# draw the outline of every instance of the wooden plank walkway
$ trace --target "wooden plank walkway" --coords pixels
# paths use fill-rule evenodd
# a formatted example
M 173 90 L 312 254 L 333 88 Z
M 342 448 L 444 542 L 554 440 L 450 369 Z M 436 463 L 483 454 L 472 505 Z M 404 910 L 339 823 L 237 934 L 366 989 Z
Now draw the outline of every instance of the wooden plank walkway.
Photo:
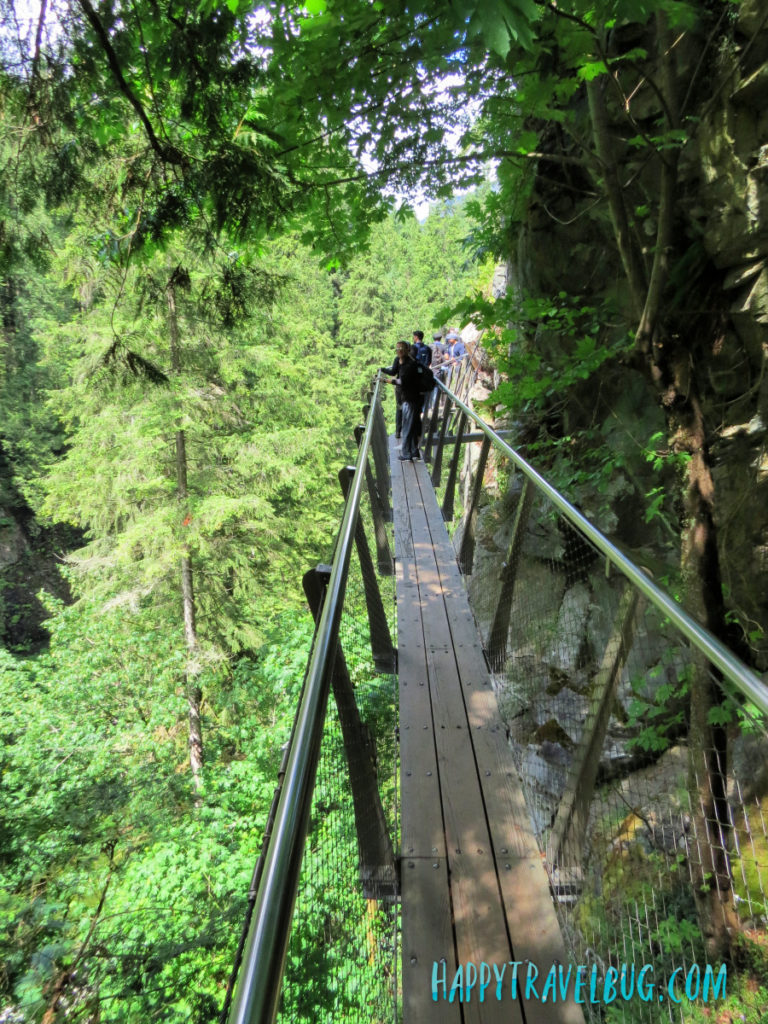
M 547 878 L 533 834 L 478 636 L 454 553 L 424 464 L 398 461 L 395 440 L 390 443 L 396 557 L 400 706 L 403 1024 L 584 1024 L 580 1007 L 573 1002 L 514 999 L 511 993 L 512 962 L 521 961 L 517 978 L 524 979 L 528 960 L 538 969 L 537 991 L 553 963 L 568 965 Z M 483 962 L 491 971 L 483 1002 L 479 1001 L 479 983 L 452 1002 L 447 1001 L 460 966 L 465 987 L 471 978 L 470 961 L 478 973 Z M 506 963 L 499 1001 L 494 964 L 500 973 Z M 438 980 L 438 1001 L 432 999 L 433 976 Z

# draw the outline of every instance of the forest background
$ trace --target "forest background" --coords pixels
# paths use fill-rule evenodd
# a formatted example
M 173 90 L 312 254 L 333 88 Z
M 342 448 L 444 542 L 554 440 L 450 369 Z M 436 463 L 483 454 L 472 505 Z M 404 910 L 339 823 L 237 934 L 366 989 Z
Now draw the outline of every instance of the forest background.
M 34 10 L 2 0 L 0 458 L 2 788 L 0 802 L 2 992 L 7 1020 L 214 1020 L 221 1001 L 254 857 L 312 631 L 298 588 L 302 571 L 328 555 L 340 504 L 334 474 L 350 458 L 362 391 L 400 337 L 472 317 L 501 376 L 497 411 L 513 421 L 521 444 L 616 541 L 653 564 L 694 614 L 758 670 L 766 670 L 766 312 L 766 17 L 758 1 L 603 0 L 565 3 L 309 0 L 303 5 L 61 2 L 45 0 Z M 691 723 L 702 747 L 719 749 L 717 698 L 702 675 L 691 682 Z M 435 201 L 421 224 L 391 197 L 415 200 L 425 192 Z M 493 300 L 487 287 L 497 260 L 508 267 L 508 295 Z M 727 938 L 713 926 L 708 942 L 725 955 Z M 718 893 L 701 891 L 702 922 Z

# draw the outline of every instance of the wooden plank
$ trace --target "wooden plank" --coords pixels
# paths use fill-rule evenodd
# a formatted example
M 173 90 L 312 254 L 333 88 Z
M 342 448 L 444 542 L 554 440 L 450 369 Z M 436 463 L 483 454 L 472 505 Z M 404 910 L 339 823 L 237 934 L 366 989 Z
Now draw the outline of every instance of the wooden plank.
M 531 960 L 543 976 L 553 963 L 566 963 L 568 959 L 550 891 L 549 880 L 534 836 L 504 728 L 453 548 L 426 474 L 417 470 L 424 508 L 427 513 L 436 566 L 447 615 L 446 619 L 456 660 L 489 828 L 491 844 L 497 863 L 499 880 L 516 960 Z M 582 1024 L 583 1016 L 580 1006 L 571 1001 L 564 1004 L 525 1003 L 526 1024 L 547 1024 L 551 1022 Z
M 398 629 L 398 662 L 400 721 L 401 850 L 404 856 L 445 857 L 445 849 L 436 752 L 417 581 L 403 474 L 405 467 L 411 472 L 410 463 L 397 463 L 395 447 L 391 445 L 393 500 L 396 554 L 396 582 Z
M 398 619 L 398 652 L 400 703 L 401 869 L 402 927 L 401 931 L 403 1014 L 404 1024 L 462 1024 L 461 1004 L 431 999 L 433 965 L 444 963 L 447 977 L 454 978 L 457 967 L 452 915 L 430 697 L 427 682 L 422 621 L 404 479 L 407 464 L 398 462 L 394 441 L 389 442 L 396 552 L 396 584 Z
M 404 856 L 445 856 L 445 843 L 440 791 L 440 784 L 430 697 L 423 654 L 415 654 L 407 645 L 399 649 L 400 677 L 400 775 L 401 797 L 401 848 Z
M 511 946 L 499 890 L 497 874 L 459 678 L 429 530 L 421 494 L 414 489 L 407 493 L 421 605 L 438 764 L 458 959 L 460 963 L 504 964 L 511 958 Z M 516 1002 L 489 1000 L 480 1004 L 476 995 L 462 1006 L 465 1021 L 509 1024 L 523 1021 L 521 1008 Z
M 450 1003 L 440 997 L 436 1002 L 432 998 L 433 965 L 445 960 L 445 969 L 449 987 L 456 973 L 457 963 L 450 912 L 448 870 L 445 858 L 415 858 L 403 857 L 401 878 L 402 904 L 402 962 L 403 1024 L 458 1024 L 462 1021 L 461 1008 L 458 1002 Z

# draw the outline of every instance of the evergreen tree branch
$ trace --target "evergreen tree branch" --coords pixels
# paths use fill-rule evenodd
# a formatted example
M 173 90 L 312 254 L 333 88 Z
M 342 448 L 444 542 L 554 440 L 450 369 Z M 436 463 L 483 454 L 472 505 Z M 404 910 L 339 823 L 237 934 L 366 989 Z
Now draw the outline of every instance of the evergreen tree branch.
M 143 106 L 124 77 L 117 55 L 106 31 L 98 15 L 89 0 L 76 0 L 91 25 L 105 53 L 112 74 L 119 89 L 134 109 L 143 126 L 151 147 L 163 162 L 180 165 L 185 162 L 182 154 L 172 145 L 162 145 L 158 138 Z
M 134 1 L 132 5 L 136 21 L 147 80 L 150 95 L 155 116 L 159 124 L 163 135 L 167 143 L 168 137 L 157 102 L 155 88 L 149 60 L 149 49 L 145 40 L 143 28 L 138 9 Z

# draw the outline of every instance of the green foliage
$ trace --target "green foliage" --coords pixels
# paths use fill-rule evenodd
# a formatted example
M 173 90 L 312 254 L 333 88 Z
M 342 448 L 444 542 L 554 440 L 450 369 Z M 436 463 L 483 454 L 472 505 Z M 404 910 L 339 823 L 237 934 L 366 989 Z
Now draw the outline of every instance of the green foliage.
M 688 919 L 678 919 L 674 917 L 668 917 L 659 922 L 657 929 L 651 935 L 652 940 L 661 944 L 667 953 L 673 956 L 689 950 L 693 944 L 700 944 L 702 936 L 698 926 Z
M 67 1019 L 211 1021 L 220 1005 L 282 744 L 287 736 L 311 636 L 309 620 L 285 612 L 300 605 L 300 577 L 307 565 L 328 558 L 342 500 L 334 478 L 337 465 L 349 462 L 367 364 L 390 358 L 389 339 L 379 336 L 369 348 L 337 344 L 346 278 L 326 271 L 294 234 L 254 248 L 229 246 L 195 254 L 193 234 L 166 232 L 163 245 L 135 260 L 101 229 L 102 219 L 73 218 L 47 280 L 67 279 L 78 305 L 56 297 L 49 317 L 31 321 L 25 372 L 51 371 L 38 415 L 63 438 L 64 453 L 45 448 L 25 467 L 30 497 L 52 517 L 87 530 L 87 543 L 71 556 L 78 605 L 65 609 L 50 604 L 50 650 L 28 660 L 2 655 L 3 792 L 0 801 L 4 1002 L 34 1021 L 53 1005 L 59 991 Z M 184 676 L 189 666 L 180 613 L 178 566 L 183 552 L 193 559 L 200 640 L 194 680 L 203 692 L 204 790 L 198 805 L 190 792 Z M 429 269 L 396 286 L 411 296 L 411 309 L 433 309 L 433 278 L 445 277 L 440 303 L 474 268 L 457 271 L 464 220 L 447 224 L 401 227 L 414 253 L 428 236 Z M 337 817 L 317 823 L 349 852 L 347 872 L 328 887 L 340 948 L 360 957 L 361 937 L 345 930 L 351 913 L 359 921 L 355 842 L 344 801 Z M 187 497 L 178 496 L 175 440 L 182 427 L 187 447 Z M 327 920 L 318 908 L 298 939 L 311 950 Z M 174 357 L 168 308 L 168 283 L 173 280 L 179 338 Z M 326 960 L 305 957 L 313 992 L 322 986 Z M 350 967 L 342 1004 L 357 1007 L 362 999 Z M 389 925 L 384 912 L 370 927 L 383 945 Z M 387 248 L 380 246 L 377 263 L 365 262 L 372 276 L 385 264 Z M 373 701 L 373 724 L 392 711 Z M 356 296 L 372 285 L 361 272 Z
M 413 330 L 422 329 L 428 341 L 432 330 L 444 326 L 440 311 L 451 301 L 464 295 L 477 273 L 476 265 L 462 243 L 473 225 L 462 203 L 433 207 L 423 224 L 410 217 L 400 220 L 390 219 L 372 229 L 369 247 L 351 262 L 346 273 L 338 274 L 341 293 L 338 305 L 338 341 L 341 359 L 357 361 L 359 365 L 375 367 L 393 358 L 395 343 L 401 338 L 410 341 Z
M 664 991 L 674 970 L 683 964 L 706 963 L 703 937 L 697 924 L 685 857 L 671 863 L 665 854 L 648 850 L 634 838 L 610 844 L 610 849 L 602 854 L 604 861 L 600 866 L 601 878 L 595 887 L 584 892 L 576 908 L 575 917 L 583 937 L 599 937 L 605 949 L 622 950 L 621 961 L 635 966 L 636 971 L 648 963 L 652 968 L 652 978 L 657 991 Z M 613 1024 L 656 1024 L 668 1019 L 668 1003 L 664 1002 L 635 1000 L 619 1001 L 605 1007 L 605 1019 Z M 651 918 L 635 918 L 629 908 L 650 907 L 656 908 Z
M 651 668 L 648 679 L 642 677 L 631 679 L 631 685 L 634 696 L 628 706 L 628 727 L 639 731 L 629 744 L 637 749 L 658 754 L 666 750 L 679 732 L 685 720 L 690 683 L 690 668 L 681 668 L 685 663 L 682 650 L 669 646 L 663 653 L 659 664 Z M 667 674 L 667 681 L 657 685 L 654 680 Z M 669 682 L 670 671 L 675 677 Z
M 516 415 L 548 409 L 555 399 L 562 401 L 571 389 L 588 379 L 607 362 L 616 359 L 629 350 L 632 339 L 605 331 L 603 325 L 614 318 L 608 305 L 597 309 L 561 292 L 555 298 L 509 295 L 494 301 L 477 292 L 447 312 L 451 315 L 469 316 L 478 328 L 487 330 L 495 362 L 505 377 L 489 401 L 501 403 Z M 510 324 L 506 328 L 492 333 L 492 327 L 502 323 Z
M 284 615 L 255 659 L 243 659 L 226 672 L 209 671 L 202 682 L 215 698 L 204 705 L 207 752 L 205 800 L 195 808 L 186 781 L 185 701 L 176 684 L 180 656 L 178 629 L 146 601 L 134 611 L 102 611 L 83 601 L 77 607 L 52 609 L 50 651 L 34 659 L 16 659 L 1 653 L 0 675 L 3 785 L 0 807 L 2 890 L 3 997 L 6 1006 L 18 1006 L 30 1020 L 39 1018 L 58 982 L 64 984 L 69 1019 L 136 1020 L 213 1020 L 229 968 L 259 838 L 257 822 L 263 822 L 272 795 L 281 746 L 288 734 L 312 629 L 309 616 Z
M 727 997 L 717 1003 L 717 1020 L 728 1021 L 738 1021 L 742 1024 L 761 1024 L 765 1016 L 765 1008 L 768 1003 L 768 957 L 763 936 L 753 931 L 736 935 L 733 964 L 727 974 Z M 691 1024 L 708 1024 L 713 1018 L 713 1007 L 699 1000 L 692 1002 L 684 998 L 681 1008 L 685 1021 Z

